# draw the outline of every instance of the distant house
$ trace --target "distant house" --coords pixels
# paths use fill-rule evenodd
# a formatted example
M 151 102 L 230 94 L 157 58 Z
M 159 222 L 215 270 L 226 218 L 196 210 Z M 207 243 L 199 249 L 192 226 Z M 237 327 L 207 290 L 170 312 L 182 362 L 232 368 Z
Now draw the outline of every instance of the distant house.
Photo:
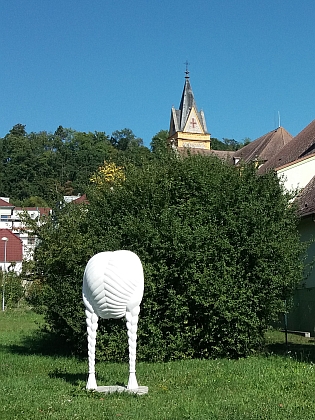
M 49 208 L 41 207 L 15 207 L 10 201 L 8 197 L 0 197 L 0 231 L 3 236 L 8 238 L 7 247 L 8 253 L 7 266 L 19 273 L 22 267 L 22 261 L 32 259 L 34 250 L 36 245 L 37 238 L 27 230 L 22 220 L 21 215 L 26 212 L 30 218 L 34 220 L 39 224 L 43 223 L 45 216 L 47 216 L 53 211 Z M 85 194 L 84 195 L 70 196 L 65 196 L 64 199 L 65 203 L 75 203 L 73 204 L 89 203 Z M 0 241 L 0 268 L 4 266 L 4 241 Z
M 31 259 L 36 245 L 36 237 L 29 233 L 21 220 L 21 215 L 25 212 L 29 215 L 31 219 L 36 220 L 38 224 L 42 223 L 44 217 L 49 215 L 51 211 L 51 208 L 39 207 L 24 207 L 26 208 L 19 207 L 15 207 L 13 211 L 11 223 L 11 227 L 12 231 L 16 233 L 22 241 L 23 245 L 23 259 Z
M 5 197 L 0 197 L 0 230 L 11 232 L 19 241 L 13 240 L 9 246 L 9 240 L 7 245 L 11 249 L 10 253 L 13 253 L 12 247 L 16 247 L 16 257 L 20 255 L 20 243 L 21 247 L 22 257 L 20 261 L 16 260 L 15 271 L 19 272 L 21 268 L 22 259 L 31 259 L 36 245 L 36 238 L 28 232 L 21 218 L 21 213 L 27 212 L 30 217 L 38 223 L 42 223 L 43 217 L 48 215 L 51 211 L 51 208 L 35 207 L 28 207 L 24 208 L 20 207 L 16 207 L 12 204 L 10 202 L 9 198 Z
M 88 202 L 86 194 L 81 195 L 83 196 L 80 195 L 76 197 L 76 198 L 71 201 L 72 203 L 77 204 L 86 204 L 90 203 Z
M 295 291 L 294 298 L 294 305 L 288 316 L 288 329 L 295 331 L 306 331 L 314 335 L 315 331 L 315 270 L 313 266 L 315 262 L 315 182 L 315 176 L 314 176 L 297 198 L 298 209 L 301 219 L 299 225 L 299 233 L 300 231 L 302 241 L 309 242 L 308 253 L 307 259 L 305 263 L 305 282 Z
M 293 138 L 283 127 L 279 127 L 245 146 L 233 154 L 234 164 L 253 162 L 257 162 L 259 175 L 274 170 L 282 181 L 285 188 L 289 191 L 295 191 L 299 193 L 296 199 L 300 221 L 298 228 L 303 242 L 309 243 L 307 259 L 305 263 L 305 282 L 296 291 L 294 295 L 294 306 L 288 315 L 288 329 L 295 331 L 307 331 L 315 335 L 315 240 L 315 204 L 315 120 Z
M 20 272 L 22 267 L 23 253 L 23 247 L 21 239 L 16 235 L 9 229 L 0 229 L 0 269 L 3 271 L 7 271 L 12 270 L 18 273 Z M 1 238 L 7 238 L 7 241 L 5 241 Z
M 280 127 L 253 141 L 233 154 L 234 164 L 253 162 L 257 162 L 258 173 L 263 174 L 273 169 L 282 181 L 285 188 L 289 191 L 299 192 L 296 200 L 300 222 L 298 226 L 302 241 L 309 243 L 307 260 L 305 266 L 305 282 L 294 293 L 294 306 L 288 315 L 288 329 L 295 331 L 308 331 L 313 335 L 315 331 L 315 267 L 315 242 L 311 242 L 315 237 L 315 120 L 293 138 L 284 128 Z
M 65 203 L 69 203 L 74 201 L 80 198 L 82 196 L 78 195 L 73 195 L 71 196 L 63 196 L 63 199 Z
M 9 203 L 9 198 L 4 197 L 0 197 L 0 223 L 8 221 L 10 218 L 11 220 L 12 213 L 15 206 Z

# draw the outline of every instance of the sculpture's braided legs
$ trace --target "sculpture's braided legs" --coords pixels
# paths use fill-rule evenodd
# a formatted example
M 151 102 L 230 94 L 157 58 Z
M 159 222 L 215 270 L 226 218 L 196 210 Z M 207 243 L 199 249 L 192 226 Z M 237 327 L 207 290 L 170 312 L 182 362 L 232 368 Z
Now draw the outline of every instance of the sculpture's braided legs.
M 137 331 L 138 317 L 140 310 L 140 305 L 130 311 L 126 310 L 126 317 L 128 333 L 129 355 L 129 379 L 127 389 L 137 389 L 138 385 L 136 377 L 136 367 L 135 369 L 136 361 L 136 357 L 137 335 Z
M 89 373 L 86 389 L 93 390 L 97 390 L 97 385 L 95 375 L 95 355 L 96 337 L 98 325 L 98 316 L 94 312 L 92 313 L 87 308 L 85 312 L 86 316 L 88 347 Z

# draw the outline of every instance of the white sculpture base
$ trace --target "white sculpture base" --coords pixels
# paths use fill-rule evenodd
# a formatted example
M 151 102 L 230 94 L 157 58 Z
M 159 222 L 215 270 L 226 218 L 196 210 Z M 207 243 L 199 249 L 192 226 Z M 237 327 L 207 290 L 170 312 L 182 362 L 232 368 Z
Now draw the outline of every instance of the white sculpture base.
M 138 388 L 134 389 L 127 389 L 127 387 L 121 386 L 97 386 L 96 392 L 107 393 L 112 393 L 117 392 L 119 393 L 124 392 L 131 393 L 139 395 L 143 395 L 148 393 L 148 387 L 146 386 L 139 386 Z

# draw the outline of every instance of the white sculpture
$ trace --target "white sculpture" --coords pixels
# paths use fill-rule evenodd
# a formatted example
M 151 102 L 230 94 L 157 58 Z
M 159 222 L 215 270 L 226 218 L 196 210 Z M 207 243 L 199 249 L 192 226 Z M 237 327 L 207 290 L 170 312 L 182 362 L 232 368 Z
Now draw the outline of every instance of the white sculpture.
M 144 284 L 143 270 L 141 262 L 137 255 L 128 250 L 120 250 L 112 252 L 102 252 L 95 255 L 90 259 L 85 269 L 83 280 L 83 300 L 86 307 L 86 318 L 88 338 L 88 346 L 89 374 L 86 388 L 90 390 L 97 390 L 97 385 L 95 375 L 95 353 L 96 337 L 99 317 L 106 319 L 114 318 L 115 319 L 126 317 L 128 333 L 129 353 L 129 378 L 127 390 L 134 390 L 138 388 L 135 365 L 136 363 L 136 351 L 137 329 L 138 317 L 140 309 L 140 304 L 143 296 Z

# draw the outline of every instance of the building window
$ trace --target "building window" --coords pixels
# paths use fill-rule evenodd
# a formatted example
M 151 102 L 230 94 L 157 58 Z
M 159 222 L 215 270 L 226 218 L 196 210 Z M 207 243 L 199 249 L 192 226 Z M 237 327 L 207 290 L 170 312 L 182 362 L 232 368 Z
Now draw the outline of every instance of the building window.
M 35 236 L 28 236 L 27 240 L 27 244 L 30 245 L 35 245 Z

